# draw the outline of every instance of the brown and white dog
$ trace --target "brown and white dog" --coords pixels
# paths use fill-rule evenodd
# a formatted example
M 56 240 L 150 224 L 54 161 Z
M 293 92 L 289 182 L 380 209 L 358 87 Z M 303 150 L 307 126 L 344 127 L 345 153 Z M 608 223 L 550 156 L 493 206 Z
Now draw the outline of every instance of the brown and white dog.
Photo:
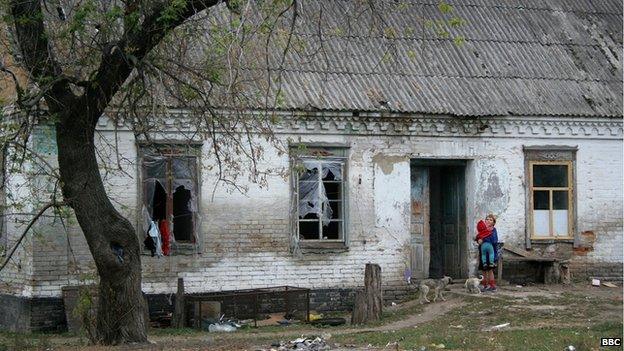
M 434 293 L 433 302 L 436 302 L 437 298 L 440 297 L 442 301 L 446 301 L 443 295 L 443 292 L 447 285 L 452 284 L 452 277 L 445 276 L 439 279 L 426 279 L 422 280 L 418 283 L 419 293 L 419 303 L 422 304 L 425 302 L 431 302 L 427 297 L 428 292 L 432 289 L 434 289 Z

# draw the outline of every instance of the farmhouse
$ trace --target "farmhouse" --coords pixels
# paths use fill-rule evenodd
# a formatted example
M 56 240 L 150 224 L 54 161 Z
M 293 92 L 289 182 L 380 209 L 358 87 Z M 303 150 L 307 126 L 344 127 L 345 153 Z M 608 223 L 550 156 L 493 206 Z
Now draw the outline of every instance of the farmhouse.
M 98 125 L 102 153 L 116 144 L 125 172 L 103 172 L 110 197 L 118 208 L 136 227 L 139 240 L 146 243 L 142 257 L 143 289 L 153 310 L 165 306 L 181 276 L 189 293 L 291 285 L 311 289 L 311 306 L 320 309 L 346 308 L 353 299 L 353 291 L 363 284 L 365 263 L 380 264 L 387 301 L 405 297 L 408 273 L 414 279 L 447 275 L 460 279 L 476 273 L 475 222 L 490 212 L 498 217 L 499 240 L 537 256 L 566 260 L 573 278 L 622 277 L 623 243 L 622 3 L 618 1 L 545 0 L 470 0 L 453 2 L 453 11 L 463 22 L 455 37 L 440 33 L 420 19 L 442 17 L 435 2 L 410 1 L 387 19 L 393 33 L 370 33 L 363 24 L 349 33 L 338 31 L 324 33 L 323 54 L 311 61 L 289 56 L 281 73 L 281 100 L 273 130 L 286 152 L 266 141 L 259 168 L 267 173 L 265 184 L 253 183 L 244 172 L 236 180 L 246 191 L 236 192 L 219 182 L 209 143 L 196 138 L 188 144 L 174 128 L 192 116 L 193 110 L 174 105 L 164 117 L 167 125 L 150 144 L 137 140 L 131 130 L 104 115 Z M 78 224 L 42 219 L 0 275 L 0 327 L 10 330 L 56 330 L 65 328 L 66 320 L 62 295 L 63 287 L 95 282 L 94 263 Z M 23 230 L 9 207 L 5 214 L 0 243 L 10 249 Z M 33 136 L 32 147 L 55 162 L 55 146 L 42 125 Z M 150 226 L 159 228 L 175 240 L 158 243 L 147 240 Z M 14 175 L 6 187 L 18 187 L 27 196 L 19 176 Z M 326 13 L 328 23 L 336 22 L 331 13 Z

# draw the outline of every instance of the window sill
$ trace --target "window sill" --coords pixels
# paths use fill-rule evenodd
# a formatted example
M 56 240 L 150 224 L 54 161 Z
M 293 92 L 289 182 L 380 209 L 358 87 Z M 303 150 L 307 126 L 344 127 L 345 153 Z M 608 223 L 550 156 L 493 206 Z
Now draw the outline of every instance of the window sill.
M 194 255 L 198 253 L 199 252 L 198 245 L 195 243 L 185 243 L 175 242 L 177 243 L 173 244 L 172 249 L 173 255 Z
M 162 257 L 185 256 L 194 255 L 200 253 L 197 244 L 193 243 L 185 243 L 175 242 L 171 248 L 171 252 L 169 256 L 162 256 Z M 143 247 L 141 254 L 143 256 L 152 256 L 151 252 Z
M 349 251 L 349 247 L 343 242 L 334 242 L 312 241 L 300 241 L 299 245 L 302 253 L 338 253 L 345 252 Z
M 542 244 L 563 243 L 574 243 L 574 238 L 570 237 L 549 237 L 543 238 L 539 237 L 532 237 L 530 239 L 532 243 Z

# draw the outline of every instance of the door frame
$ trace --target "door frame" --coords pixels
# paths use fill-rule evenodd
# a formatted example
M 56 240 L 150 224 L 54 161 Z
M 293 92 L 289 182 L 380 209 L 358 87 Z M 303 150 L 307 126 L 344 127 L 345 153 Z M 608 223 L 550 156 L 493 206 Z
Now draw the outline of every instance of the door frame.
M 460 175 L 461 177 L 460 188 L 458 192 L 459 200 L 459 222 L 457 226 L 458 230 L 460 257 L 459 257 L 461 277 L 452 277 L 455 278 L 465 278 L 470 274 L 468 264 L 470 254 L 469 249 L 468 231 L 467 224 L 467 212 L 468 194 L 466 184 L 469 177 L 470 159 L 440 159 L 412 158 L 410 161 L 410 170 L 414 167 L 426 167 L 430 169 L 434 167 L 452 166 L 461 167 Z M 427 270 L 424 275 L 429 276 L 430 272 Z M 426 240 L 430 240 L 430 232 L 426 234 L 429 238 Z M 432 249 L 429 241 L 429 251 Z M 428 252 L 429 259 L 432 252 Z M 430 217 L 427 213 L 428 219 L 430 223 Z M 428 177 L 428 183 L 432 182 Z M 425 265 L 429 267 L 429 261 Z

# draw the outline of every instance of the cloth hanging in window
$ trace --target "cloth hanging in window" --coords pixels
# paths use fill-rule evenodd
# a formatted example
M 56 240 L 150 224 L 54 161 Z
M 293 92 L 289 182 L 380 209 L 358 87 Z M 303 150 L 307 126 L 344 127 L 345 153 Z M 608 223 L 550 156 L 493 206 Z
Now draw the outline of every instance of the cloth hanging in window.
M 168 222 L 165 220 L 161 220 L 160 223 L 160 231 L 162 239 L 162 251 L 165 256 L 169 256 L 170 252 L 170 239 L 171 235 L 170 234 Z
M 158 257 L 159 257 L 163 256 L 161 240 L 161 236 L 158 227 L 154 221 L 150 221 L 150 223 L 148 231 L 148 238 L 150 238 L 154 245 L 154 250 L 152 254 L 153 257 L 155 253 Z M 150 249 L 151 252 L 151 249 L 147 246 L 147 242 L 146 244 L 146 248 Z M 146 240 L 147 241 L 147 237 Z

